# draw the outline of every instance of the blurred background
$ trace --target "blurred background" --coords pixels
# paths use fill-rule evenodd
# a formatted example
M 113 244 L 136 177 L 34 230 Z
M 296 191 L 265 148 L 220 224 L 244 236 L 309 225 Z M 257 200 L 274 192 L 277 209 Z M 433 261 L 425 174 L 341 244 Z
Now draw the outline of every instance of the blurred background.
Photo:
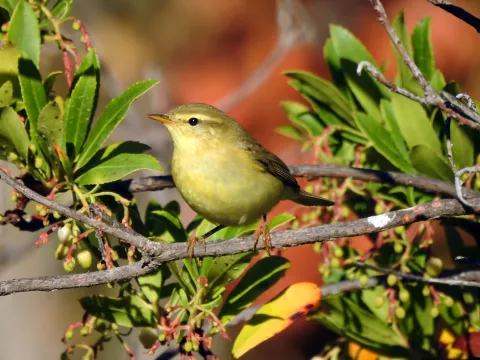
M 115 132 L 114 141 L 135 140 L 148 144 L 168 173 L 172 146 L 169 136 L 162 126 L 145 118 L 145 114 L 165 111 L 178 104 L 190 102 L 205 102 L 219 106 L 240 122 L 264 145 L 289 163 L 311 162 L 311 155 L 303 153 L 296 143 L 276 133 L 274 128 L 288 122 L 279 105 L 282 100 L 300 99 L 298 94 L 289 87 L 282 71 L 289 69 L 309 70 L 323 77 L 328 77 L 328 71 L 322 57 L 322 49 L 331 23 L 341 24 L 358 36 L 379 63 L 388 62 L 388 74 L 391 78 L 396 72 L 393 53 L 387 37 L 368 2 L 357 0 L 266 0 L 260 1 L 226 0 L 75 0 L 72 14 L 84 21 L 100 57 L 102 69 L 102 83 L 100 109 L 113 97 L 119 94 L 134 82 L 148 78 L 158 79 L 162 82 L 135 103 L 127 118 Z M 0 298 L 0 346 L 3 359 L 57 359 L 65 347 L 60 340 L 68 324 L 81 319 L 82 311 L 76 300 L 87 293 L 108 291 L 104 286 L 86 290 L 17 294 Z M 474 98 L 480 98 L 480 51 L 477 45 L 478 35 L 472 28 L 425 1 L 417 0 L 385 0 L 384 4 L 391 19 L 403 8 L 410 29 L 425 16 L 432 16 L 432 37 L 437 65 L 448 80 L 454 79 Z M 39 234 L 22 233 L 10 227 L 1 227 L 0 232 L 0 280 L 63 273 L 62 262 L 54 260 L 54 242 L 36 249 L 33 244 Z M 321 349 L 329 335 L 317 324 L 301 320 L 285 331 L 247 354 L 243 359 L 310 359 Z M 308 245 L 285 251 L 292 264 L 291 270 L 272 290 L 262 296 L 259 302 L 265 302 L 289 284 L 300 281 L 321 282 L 317 268 L 319 258 Z M 42 54 L 42 66 L 45 72 L 62 68 L 59 52 L 45 47 Z M 174 189 L 137 196 L 141 208 L 153 197 L 163 204 L 173 199 L 181 201 Z M 128 359 L 119 345 L 114 342 L 98 359 Z M 10 189 L 0 183 L 0 213 L 12 206 Z M 214 348 L 221 358 L 229 358 L 230 343 L 219 340 Z M 480 14 L 480 3 L 472 1 L 454 1 L 474 14 Z M 131 340 L 137 359 L 150 359 L 138 342 Z M 184 221 L 190 220 L 194 214 L 181 202 L 184 207 Z M 287 211 L 293 206 L 287 202 L 277 207 L 276 212 Z M 55 90 L 60 93 L 66 89 L 60 83 Z M 78 37 L 79 33 L 66 29 L 72 37 Z M 229 331 L 233 337 L 238 329 Z

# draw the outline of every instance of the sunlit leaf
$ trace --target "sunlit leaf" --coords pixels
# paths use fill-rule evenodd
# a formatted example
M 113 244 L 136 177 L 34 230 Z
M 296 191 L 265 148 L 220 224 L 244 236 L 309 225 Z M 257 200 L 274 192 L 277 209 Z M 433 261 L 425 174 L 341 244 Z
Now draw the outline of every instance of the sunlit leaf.
M 423 174 L 430 177 L 446 181 L 453 182 L 454 175 L 447 161 L 443 156 L 439 155 L 434 151 L 427 146 L 422 145 L 418 145 L 410 150 L 410 159 L 413 165 L 419 173 Z
M 431 34 L 430 27 L 431 19 L 430 17 L 426 17 L 419 22 L 416 26 L 413 32 L 412 37 L 414 60 L 416 64 L 426 79 L 429 81 L 432 79 L 435 69 L 435 64 L 432 46 L 431 41 Z
M 8 138 L 15 148 L 15 152 L 19 155 L 25 160 L 27 159 L 29 140 L 27 133 L 24 126 L 17 113 L 10 107 L 6 107 L 1 110 L 0 115 L 0 135 Z

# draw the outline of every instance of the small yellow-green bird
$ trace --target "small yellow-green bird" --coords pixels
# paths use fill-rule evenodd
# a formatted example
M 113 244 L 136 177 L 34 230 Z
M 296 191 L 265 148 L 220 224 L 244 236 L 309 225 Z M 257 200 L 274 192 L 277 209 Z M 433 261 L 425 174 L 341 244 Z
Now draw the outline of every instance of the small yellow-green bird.
M 188 241 L 188 251 L 191 257 L 196 242 L 201 241 L 205 244 L 206 238 L 226 226 L 241 226 L 251 224 L 263 217 L 262 231 L 255 237 L 254 248 L 261 233 L 267 253 L 271 250 L 270 236 L 265 216 L 280 200 L 290 200 L 306 206 L 332 206 L 332 201 L 312 195 L 302 190 L 296 180 L 282 160 L 257 142 L 238 122 L 213 106 L 200 103 L 192 103 L 177 107 L 165 114 L 152 114 L 147 117 L 165 124 L 174 142 L 174 149 L 172 163 L 172 176 L 179 193 L 193 210 L 218 226 L 201 237 L 194 237 Z

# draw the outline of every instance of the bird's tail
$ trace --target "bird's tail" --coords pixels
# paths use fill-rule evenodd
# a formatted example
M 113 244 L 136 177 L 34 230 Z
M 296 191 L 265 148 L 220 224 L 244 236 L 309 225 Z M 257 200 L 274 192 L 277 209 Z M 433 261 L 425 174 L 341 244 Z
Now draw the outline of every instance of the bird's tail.
M 291 198 L 291 200 L 299 204 L 306 206 L 331 206 L 335 204 L 333 201 L 319 197 L 318 197 L 307 192 L 303 190 L 299 190 L 298 192 L 294 194 Z

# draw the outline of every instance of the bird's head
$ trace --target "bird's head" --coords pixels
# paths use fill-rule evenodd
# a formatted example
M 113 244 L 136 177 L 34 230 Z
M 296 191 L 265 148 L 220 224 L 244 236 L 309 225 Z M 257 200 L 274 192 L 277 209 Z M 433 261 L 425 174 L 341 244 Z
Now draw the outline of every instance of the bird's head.
M 237 122 L 218 109 L 208 104 L 195 103 L 182 105 L 175 108 L 165 114 L 156 114 L 148 115 L 149 118 L 163 123 L 167 128 L 174 142 L 175 146 L 181 146 L 184 144 L 200 144 L 204 142 L 209 142 L 214 143 L 217 141 L 223 141 L 234 142 L 238 137 L 242 135 L 243 130 Z

